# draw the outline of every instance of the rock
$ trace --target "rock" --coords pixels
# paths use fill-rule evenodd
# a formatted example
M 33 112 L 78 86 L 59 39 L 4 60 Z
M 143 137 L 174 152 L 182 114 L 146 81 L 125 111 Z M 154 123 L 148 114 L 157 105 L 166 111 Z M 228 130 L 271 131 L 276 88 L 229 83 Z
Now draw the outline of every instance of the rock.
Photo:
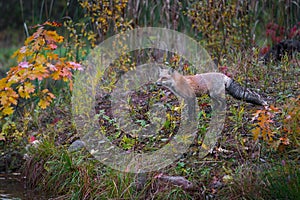
M 23 155 L 20 153 L 16 151 L 9 151 L 11 152 L 6 152 L 6 153 L 1 155 L 0 158 L 0 172 L 14 172 L 20 169 L 24 162 Z
M 69 146 L 68 151 L 71 152 L 78 151 L 85 147 L 85 143 L 82 141 L 78 139 L 79 140 L 76 140 Z

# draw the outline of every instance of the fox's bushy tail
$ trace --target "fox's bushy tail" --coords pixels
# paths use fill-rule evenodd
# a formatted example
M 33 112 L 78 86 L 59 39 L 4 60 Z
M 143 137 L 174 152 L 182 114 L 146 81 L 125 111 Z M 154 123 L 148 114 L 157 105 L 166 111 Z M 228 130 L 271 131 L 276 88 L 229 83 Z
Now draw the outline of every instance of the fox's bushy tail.
M 226 91 L 232 96 L 237 99 L 247 101 L 245 102 L 254 103 L 252 104 L 267 106 L 268 104 L 259 94 L 247 88 L 242 86 L 238 83 L 232 79 L 227 80 L 229 81 L 227 85 L 226 83 Z

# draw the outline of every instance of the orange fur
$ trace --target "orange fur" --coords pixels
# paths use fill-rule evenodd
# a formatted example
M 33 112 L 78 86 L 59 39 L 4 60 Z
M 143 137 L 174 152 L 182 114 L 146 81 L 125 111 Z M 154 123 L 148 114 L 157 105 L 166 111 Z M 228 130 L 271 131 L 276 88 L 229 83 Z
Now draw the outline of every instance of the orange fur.
M 237 99 L 241 99 L 246 101 L 252 103 L 259 105 L 268 105 L 268 103 L 262 99 L 260 95 L 242 86 L 237 83 L 232 79 L 224 74 L 215 72 L 184 76 L 180 74 L 176 71 L 172 69 L 160 69 L 160 78 L 156 81 L 157 85 L 166 87 L 170 89 L 174 93 L 186 99 L 191 99 L 195 97 L 199 97 L 205 94 L 209 94 L 211 98 L 215 99 L 218 102 L 224 103 L 225 97 L 225 90 L 232 96 Z

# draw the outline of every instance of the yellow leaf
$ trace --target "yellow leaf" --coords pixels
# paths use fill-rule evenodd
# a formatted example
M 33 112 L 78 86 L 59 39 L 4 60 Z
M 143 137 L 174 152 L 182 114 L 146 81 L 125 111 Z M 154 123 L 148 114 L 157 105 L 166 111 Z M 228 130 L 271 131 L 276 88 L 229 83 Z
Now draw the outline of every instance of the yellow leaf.
M 38 64 L 42 64 L 42 65 L 47 61 L 44 55 L 39 54 L 35 59 L 36 63 Z
M 11 115 L 14 111 L 15 110 L 11 107 L 5 107 L 2 111 L 4 115 Z
M 69 83 L 70 90 L 72 91 L 73 89 L 73 84 L 72 79 Z
M 17 102 L 18 94 L 11 88 L 5 88 L 7 89 L 1 92 L 0 93 L 1 94 L 0 99 L 0 103 L 4 106 L 8 106 L 12 104 L 15 104 L 16 106 Z
M 17 105 L 17 100 L 13 97 L 9 97 L 8 100 L 9 102 L 15 105 Z
M 47 94 L 51 99 L 55 99 L 55 95 L 53 93 L 49 92 Z
M 24 87 L 22 85 L 18 87 L 18 92 L 21 98 L 25 98 L 26 94 L 25 96 L 24 89 Z
M 30 99 L 30 93 L 33 93 L 35 90 L 35 86 L 30 82 L 25 82 L 23 87 L 22 84 L 20 87 L 19 85 L 18 92 L 20 96 L 20 97 L 28 99 L 29 97 Z
M 174 109 L 174 111 L 180 111 L 181 107 L 182 106 L 175 106 Z
M 50 105 L 50 102 L 48 100 L 44 99 L 40 99 L 39 104 L 38 102 L 38 106 L 39 106 L 43 109 L 44 109 Z
M 24 85 L 24 88 L 25 92 L 29 94 L 34 92 L 35 91 L 35 87 L 32 83 L 28 82 L 27 81 Z
M 51 74 L 51 75 L 54 80 L 59 80 L 60 78 L 60 72 L 58 71 L 56 71 Z
M 47 89 L 45 89 L 41 91 L 45 94 L 49 92 L 49 90 Z
M 9 102 L 8 99 L 6 92 L 1 92 L 0 101 L 1 105 L 6 106 L 4 105 L 8 105 Z
M 261 129 L 258 127 L 256 127 L 256 128 L 252 130 L 253 138 L 255 140 L 257 140 L 261 132 Z
M 201 144 L 203 145 L 201 145 L 204 150 L 208 150 L 208 146 L 203 143 Z

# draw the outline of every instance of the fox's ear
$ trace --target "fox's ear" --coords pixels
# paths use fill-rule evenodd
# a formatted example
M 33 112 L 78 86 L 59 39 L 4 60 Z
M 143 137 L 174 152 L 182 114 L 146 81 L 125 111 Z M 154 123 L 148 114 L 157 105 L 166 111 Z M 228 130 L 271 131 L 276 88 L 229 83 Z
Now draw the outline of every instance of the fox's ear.
M 160 64 L 155 65 L 158 66 L 159 70 L 160 71 L 164 70 L 164 68 L 165 70 L 164 65 Z
M 169 74 L 173 74 L 175 71 L 175 69 L 171 68 L 169 68 L 168 72 Z

